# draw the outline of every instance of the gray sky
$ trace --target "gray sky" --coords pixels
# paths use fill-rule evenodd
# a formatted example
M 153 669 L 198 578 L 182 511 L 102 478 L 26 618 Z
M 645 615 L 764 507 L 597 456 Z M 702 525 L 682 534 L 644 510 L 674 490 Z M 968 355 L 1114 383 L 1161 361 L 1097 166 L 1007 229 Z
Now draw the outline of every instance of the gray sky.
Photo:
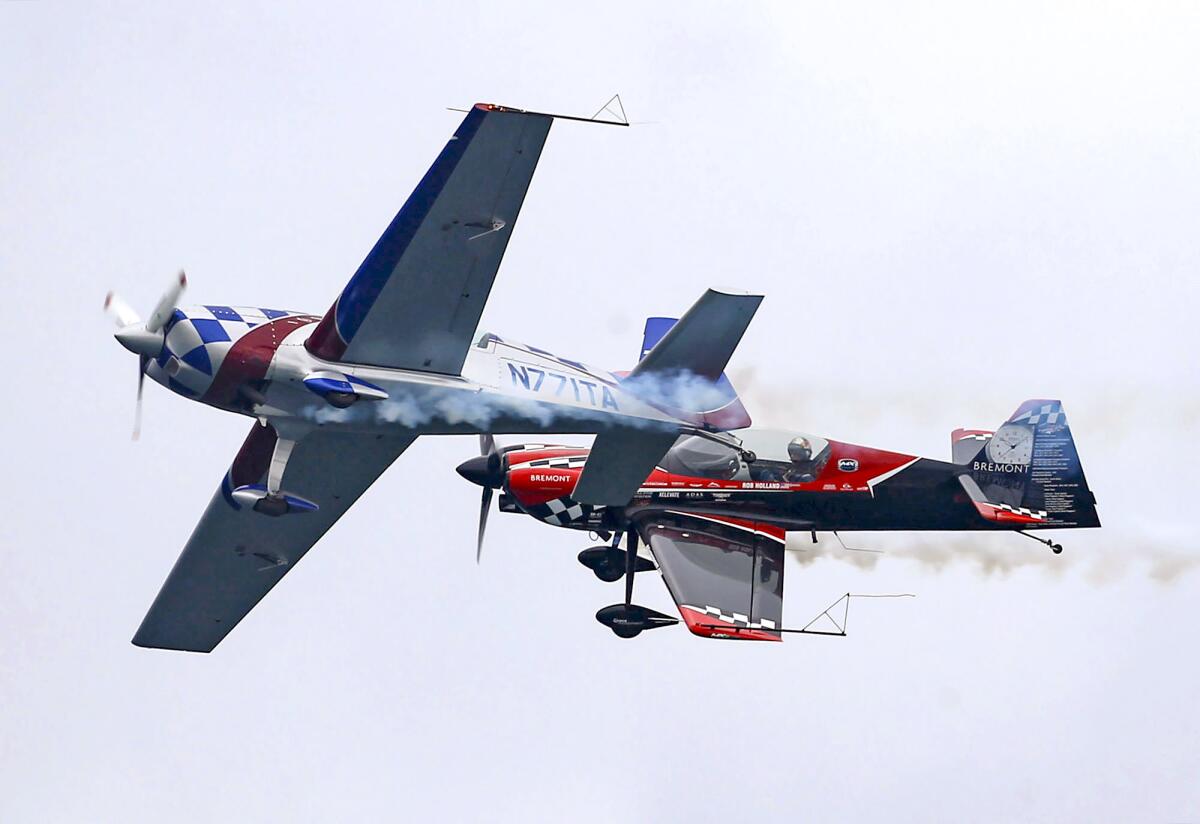
M 31 820 L 302 820 L 391 816 L 517 820 L 1197 820 L 1200 810 L 1195 604 L 1200 593 L 1191 473 L 1197 461 L 1196 320 L 1200 201 L 1200 16 L 1192 5 L 871 6 L 606 4 L 592 13 L 513 3 L 418 8 L 320 3 L 296 6 L 0 4 L 0 269 L 10 311 L 0 332 L 8 358 L 6 525 L 0 559 L 0 819 Z M 1063 398 L 1106 528 L 1065 535 L 1061 559 L 1013 536 L 850 536 L 852 544 L 892 550 L 868 569 L 829 552 L 789 564 L 786 620 L 802 624 L 843 592 L 917 592 L 917 599 L 857 603 L 847 639 L 791 638 L 779 646 L 707 642 L 674 628 L 620 643 L 592 615 L 621 596 L 574 561 L 585 541 L 521 517 L 493 516 L 482 567 L 472 560 L 478 491 L 452 472 L 477 447 L 469 438 L 422 439 L 210 657 L 137 650 L 128 641 L 249 427 L 245 421 L 148 387 L 143 440 L 131 445 L 135 361 L 114 342 L 99 303 L 112 287 L 145 312 L 180 265 L 190 273 L 189 301 L 325 310 L 460 120 L 443 108 L 485 101 L 587 115 L 617 90 L 638 126 L 624 131 L 561 122 L 554 127 L 482 326 L 611 369 L 633 363 L 645 315 L 680 313 L 709 284 L 764 290 L 768 297 L 732 365 L 756 421 L 942 458 L 954 426 L 996 426 L 1026 397 Z M 652 575 L 638 580 L 637 601 L 672 612 L 666 589 Z

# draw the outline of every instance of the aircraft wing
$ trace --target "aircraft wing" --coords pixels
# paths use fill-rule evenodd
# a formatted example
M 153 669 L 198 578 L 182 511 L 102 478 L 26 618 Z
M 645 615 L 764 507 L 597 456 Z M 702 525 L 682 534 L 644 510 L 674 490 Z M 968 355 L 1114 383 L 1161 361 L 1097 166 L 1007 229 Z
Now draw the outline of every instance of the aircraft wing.
M 321 359 L 459 375 L 554 117 L 482 104 L 473 107 L 308 340 L 309 351 Z
M 635 517 L 635 525 L 643 541 L 649 546 L 682 617 L 691 632 L 706 637 L 777 641 L 781 639 L 785 532 L 778 527 L 732 518 L 674 512 L 654 512 Z
M 269 517 L 235 501 L 231 491 L 239 485 L 263 482 L 277 437 L 273 428 L 255 425 L 212 499 L 133 639 L 133 644 L 144 647 L 209 653 L 304 555 L 415 438 L 408 436 L 375 436 L 315 429 L 298 441 L 291 454 L 284 477 L 288 490 L 319 504 L 316 511 Z
M 619 428 L 598 434 L 588 454 L 587 461 L 572 494 L 573 499 L 580 503 L 607 506 L 623 506 L 631 500 L 662 458 L 679 437 L 678 430 L 660 431 L 649 429 Z

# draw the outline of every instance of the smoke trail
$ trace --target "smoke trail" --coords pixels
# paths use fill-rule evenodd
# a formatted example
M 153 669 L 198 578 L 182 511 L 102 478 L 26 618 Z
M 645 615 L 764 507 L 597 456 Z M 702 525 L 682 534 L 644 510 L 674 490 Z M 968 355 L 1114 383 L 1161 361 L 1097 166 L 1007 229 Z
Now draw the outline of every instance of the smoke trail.
M 576 405 L 541 396 L 524 396 L 489 390 L 475 392 L 461 389 L 431 390 L 408 394 L 398 390 L 392 398 L 360 404 L 345 409 L 323 406 L 313 408 L 308 417 L 316 423 L 340 423 L 363 422 L 363 414 L 369 414 L 375 423 L 397 424 L 407 428 L 417 428 L 436 423 L 452 425 L 466 424 L 485 431 L 498 420 L 515 418 L 529 421 L 533 433 L 539 427 L 579 423 L 583 432 L 595 431 L 597 422 L 613 422 L 613 414 L 619 414 L 621 424 L 626 426 L 661 427 L 665 421 L 625 413 L 625 399 L 634 399 L 674 417 L 718 408 L 729 400 L 723 391 L 711 381 L 685 371 L 667 374 L 641 375 L 624 379 L 613 387 L 603 386 L 592 391 L 609 391 L 615 407 Z
M 715 382 L 686 370 L 680 370 L 664 373 L 640 374 L 626 378 L 621 383 L 621 388 L 643 401 L 660 409 L 675 410 L 687 413 L 700 413 L 719 409 L 728 403 L 730 398 L 728 389 Z
M 809 534 L 789 533 L 787 547 L 793 560 L 803 566 L 823 561 L 844 562 L 863 570 L 872 570 L 885 559 L 895 559 L 916 564 L 934 574 L 954 568 L 965 568 L 985 577 L 1003 577 L 1024 569 L 1037 569 L 1056 577 L 1081 568 L 1086 580 L 1095 585 L 1111 583 L 1132 574 L 1144 574 L 1156 583 L 1171 584 L 1200 567 L 1200 553 L 1166 539 L 1153 541 L 1121 540 L 1087 531 L 1078 533 L 1077 548 L 1068 547 L 1061 556 L 1018 536 L 995 533 L 972 535 L 957 533 L 860 533 L 850 537 L 843 536 L 847 549 L 832 535 L 821 534 L 817 544 L 812 544 Z M 1061 542 L 1063 533 L 1056 533 Z

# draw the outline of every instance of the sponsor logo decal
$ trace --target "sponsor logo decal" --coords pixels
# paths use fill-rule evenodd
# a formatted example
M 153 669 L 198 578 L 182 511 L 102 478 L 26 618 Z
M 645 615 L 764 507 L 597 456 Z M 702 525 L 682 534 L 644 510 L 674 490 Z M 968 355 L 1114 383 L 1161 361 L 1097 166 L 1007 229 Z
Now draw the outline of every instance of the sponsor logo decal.
M 567 482 L 572 480 L 572 476 L 563 474 L 548 475 L 544 474 L 535 474 L 530 476 L 530 480 L 533 482 L 545 482 L 554 483 Z
M 1028 464 L 998 463 L 983 461 L 974 461 L 972 470 L 977 471 L 997 473 L 1012 473 L 1023 474 L 1027 472 L 1028 468 Z
M 858 460 L 851 458 L 843 458 L 838 460 L 838 470 L 845 472 L 853 472 L 858 470 L 859 466 Z

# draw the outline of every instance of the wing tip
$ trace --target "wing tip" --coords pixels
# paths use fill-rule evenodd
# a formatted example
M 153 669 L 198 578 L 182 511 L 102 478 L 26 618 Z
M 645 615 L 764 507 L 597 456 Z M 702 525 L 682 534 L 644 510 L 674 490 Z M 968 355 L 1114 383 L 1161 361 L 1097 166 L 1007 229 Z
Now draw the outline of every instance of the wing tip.
M 206 654 L 215 649 L 216 644 L 206 647 L 195 645 L 190 646 L 178 643 L 173 644 L 169 642 L 148 638 L 146 634 L 140 630 L 131 640 L 131 645 L 145 649 L 157 649 L 170 651 Z

